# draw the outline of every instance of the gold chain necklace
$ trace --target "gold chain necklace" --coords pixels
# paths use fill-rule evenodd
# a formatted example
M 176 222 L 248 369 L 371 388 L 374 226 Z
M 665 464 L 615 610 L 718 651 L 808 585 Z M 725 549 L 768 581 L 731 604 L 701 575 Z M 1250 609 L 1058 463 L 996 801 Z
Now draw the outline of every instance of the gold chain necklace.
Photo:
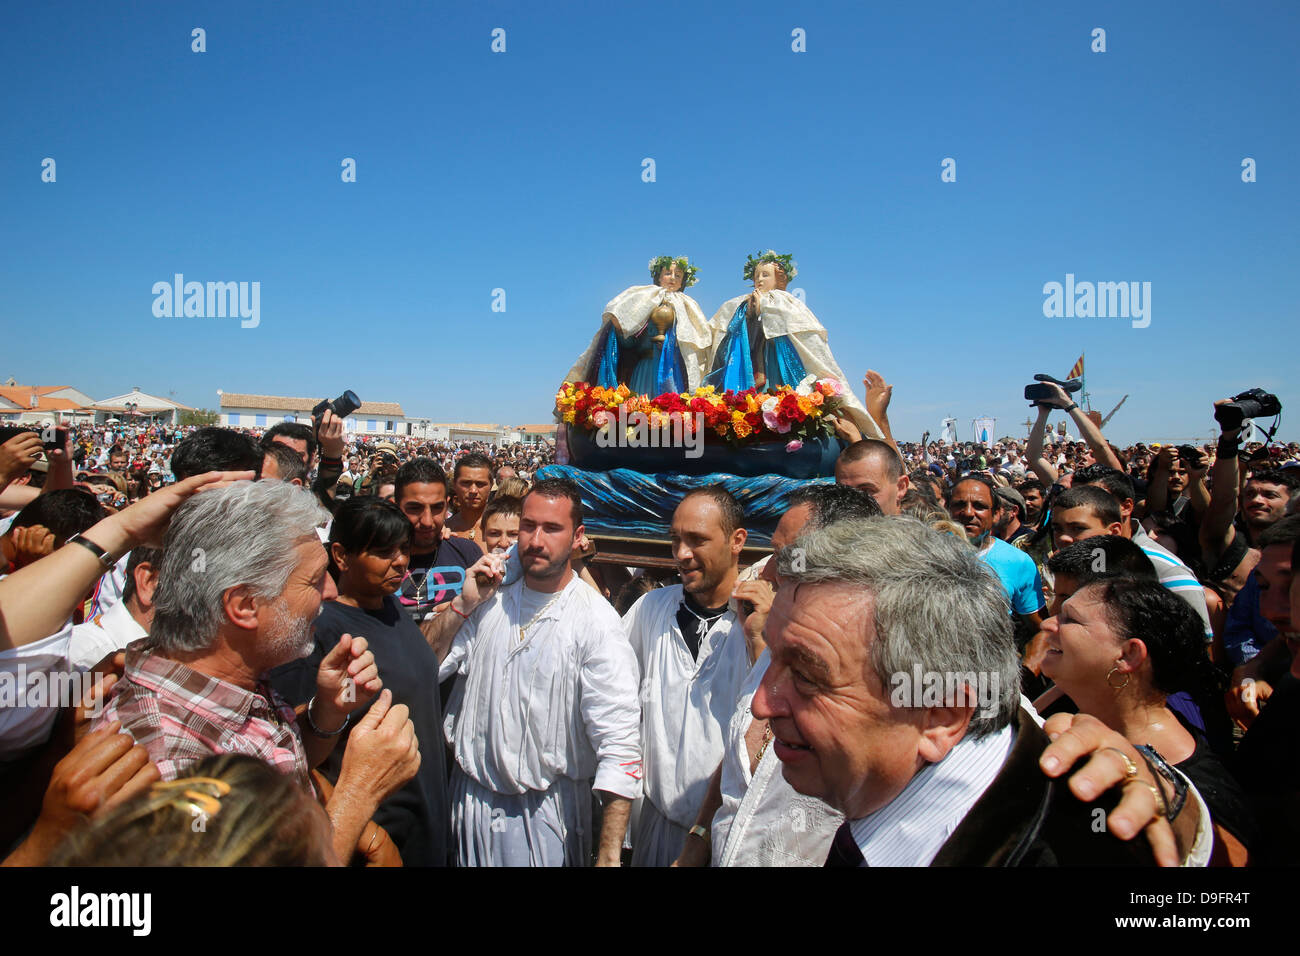
M 763 758 L 773 737 L 772 725 L 769 722 L 765 731 L 760 748 L 754 763 L 755 771 Z
M 565 589 L 562 589 L 549 601 L 539 609 L 527 623 L 519 627 L 519 639 L 521 643 L 525 641 L 526 637 L 526 631 L 534 625 L 541 617 L 563 594 Z M 521 610 L 522 604 L 523 591 L 521 587 L 519 598 L 517 605 L 517 613 Z

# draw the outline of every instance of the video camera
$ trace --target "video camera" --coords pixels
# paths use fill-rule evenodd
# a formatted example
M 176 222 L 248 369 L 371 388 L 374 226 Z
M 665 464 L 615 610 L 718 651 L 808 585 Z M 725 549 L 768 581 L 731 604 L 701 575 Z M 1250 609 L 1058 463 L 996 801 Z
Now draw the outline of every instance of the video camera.
M 1034 378 L 1038 384 L 1027 385 L 1024 390 L 1024 397 L 1036 406 L 1045 401 L 1052 399 L 1055 395 L 1054 390 L 1050 388 L 1049 384 L 1057 385 L 1068 394 L 1079 391 L 1082 387 L 1082 383 L 1079 379 L 1061 380 L 1045 374 L 1036 374 Z

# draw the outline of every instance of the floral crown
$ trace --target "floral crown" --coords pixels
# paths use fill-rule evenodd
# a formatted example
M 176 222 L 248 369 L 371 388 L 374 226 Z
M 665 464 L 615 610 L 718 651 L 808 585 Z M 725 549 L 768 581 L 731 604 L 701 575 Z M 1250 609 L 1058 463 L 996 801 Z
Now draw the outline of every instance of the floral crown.
M 688 257 L 659 256 L 651 260 L 648 265 L 653 280 L 657 281 L 659 274 L 665 269 L 673 265 L 677 266 L 683 271 L 683 289 L 690 287 L 697 281 L 698 268 L 690 263 Z
M 797 274 L 797 270 L 791 254 L 783 254 L 779 255 L 773 250 L 769 250 L 747 258 L 743 276 L 744 280 L 752 280 L 757 266 L 761 264 L 771 262 L 779 266 L 785 274 L 787 280 L 793 279 Z

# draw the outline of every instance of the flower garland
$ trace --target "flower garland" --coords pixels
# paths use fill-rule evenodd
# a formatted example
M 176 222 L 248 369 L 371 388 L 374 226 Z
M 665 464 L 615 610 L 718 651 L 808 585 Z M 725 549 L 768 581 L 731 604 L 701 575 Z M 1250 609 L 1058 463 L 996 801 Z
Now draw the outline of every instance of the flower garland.
M 652 282 L 657 285 L 661 272 L 675 265 L 682 271 L 683 277 L 682 290 L 688 288 L 696 283 L 699 271 L 697 266 L 691 264 L 688 257 L 684 256 L 673 257 L 664 255 L 654 258 L 648 264 L 651 274 Z
M 581 382 L 565 382 L 556 395 L 557 412 L 564 423 L 592 433 L 643 416 L 650 428 L 673 427 L 679 420 L 686 433 L 692 433 L 699 421 L 706 433 L 736 446 L 784 439 L 788 441 L 787 450 L 794 451 L 803 446 L 801 441 L 835 433 L 831 419 L 843 406 L 844 385 L 833 379 L 815 379 L 810 375 L 796 387 L 784 386 L 769 390 L 719 391 L 713 386 L 698 387 L 693 393 L 667 393 L 654 397 L 633 394 L 625 384 L 610 389 Z
M 798 273 L 797 269 L 791 254 L 778 254 L 772 249 L 765 252 L 760 252 L 747 258 L 742 278 L 747 281 L 753 280 L 755 272 L 757 266 L 770 262 L 775 264 L 785 273 L 786 281 L 793 280 Z

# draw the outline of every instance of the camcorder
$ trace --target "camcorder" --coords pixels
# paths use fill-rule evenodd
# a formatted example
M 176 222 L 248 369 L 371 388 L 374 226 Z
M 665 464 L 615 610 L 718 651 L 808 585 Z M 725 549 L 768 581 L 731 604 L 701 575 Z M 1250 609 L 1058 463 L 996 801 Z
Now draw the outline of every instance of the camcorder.
M 1034 376 L 1037 383 L 1025 386 L 1024 397 L 1036 406 L 1045 401 L 1051 400 L 1056 395 L 1050 385 L 1057 385 L 1068 394 L 1079 391 L 1082 387 L 1082 383 L 1079 379 L 1061 380 L 1045 374 L 1038 374 Z
M 353 390 L 345 390 L 340 396 L 332 400 L 323 400 L 312 409 L 312 418 L 319 421 L 327 410 L 332 412 L 338 418 L 342 419 L 347 417 L 359 408 L 361 401 Z
M 1244 391 L 1233 397 L 1230 402 L 1215 407 L 1214 417 L 1223 429 L 1233 429 L 1240 428 L 1245 420 L 1280 415 L 1282 407 L 1277 397 L 1258 388 Z

